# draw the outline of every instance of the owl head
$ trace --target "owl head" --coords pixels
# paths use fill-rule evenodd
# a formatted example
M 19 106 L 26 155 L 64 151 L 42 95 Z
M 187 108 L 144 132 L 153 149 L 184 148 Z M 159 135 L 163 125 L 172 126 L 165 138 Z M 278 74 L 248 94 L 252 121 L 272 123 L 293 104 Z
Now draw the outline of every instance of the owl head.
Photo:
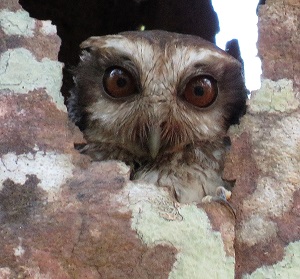
M 152 159 L 181 150 L 186 147 L 200 144 L 208 141 L 212 142 L 223 137 L 231 124 L 237 123 L 239 118 L 245 111 L 245 105 L 247 96 L 241 63 L 234 58 L 211 43 L 204 40 L 199 37 L 159 31 L 138 31 L 100 37 L 91 37 L 81 44 L 82 51 L 81 60 L 74 73 L 75 86 L 68 106 L 70 117 L 82 130 L 88 143 L 92 143 L 124 150 L 139 158 L 147 158 Z

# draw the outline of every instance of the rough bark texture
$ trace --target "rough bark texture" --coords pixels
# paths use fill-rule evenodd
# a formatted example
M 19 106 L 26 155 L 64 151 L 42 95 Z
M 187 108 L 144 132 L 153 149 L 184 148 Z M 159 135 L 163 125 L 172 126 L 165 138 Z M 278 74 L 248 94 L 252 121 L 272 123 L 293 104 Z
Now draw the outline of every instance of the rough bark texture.
M 62 79 L 62 64 L 57 61 L 60 40 L 53 25 L 48 21 L 35 20 L 19 5 L 17 0 L 5 0 L 0 2 L 0 227 L 0 278 L 201 278 L 300 278 L 299 264 L 300 256 L 300 98 L 299 44 L 300 6 L 298 1 L 269 1 L 259 9 L 259 52 L 263 65 L 262 88 L 253 94 L 249 102 L 249 110 L 239 126 L 231 128 L 232 149 L 228 157 L 224 176 L 229 180 L 236 180 L 231 202 L 236 211 L 236 221 L 224 205 L 217 203 L 206 204 L 198 206 L 178 204 L 171 199 L 165 190 L 140 181 L 134 182 L 129 180 L 129 168 L 121 162 L 91 162 L 88 157 L 78 154 L 72 143 L 84 141 L 78 129 L 69 123 L 60 90 Z
M 300 79 L 299 56 L 300 35 L 299 31 L 300 21 L 300 1 L 267 1 L 267 3 L 259 8 L 259 34 L 258 45 L 259 55 L 262 61 L 262 85 L 260 90 L 253 92 L 249 103 L 248 112 L 242 121 L 239 127 L 233 127 L 230 132 L 233 145 L 225 170 L 225 176 L 231 180 L 236 180 L 232 201 L 237 210 L 237 218 L 235 228 L 235 251 L 236 255 L 235 278 L 299 278 L 300 272 L 296 263 L 300 257 L 300 206 L 299 202 L 300 180 L 300 93 L 299 81 Z

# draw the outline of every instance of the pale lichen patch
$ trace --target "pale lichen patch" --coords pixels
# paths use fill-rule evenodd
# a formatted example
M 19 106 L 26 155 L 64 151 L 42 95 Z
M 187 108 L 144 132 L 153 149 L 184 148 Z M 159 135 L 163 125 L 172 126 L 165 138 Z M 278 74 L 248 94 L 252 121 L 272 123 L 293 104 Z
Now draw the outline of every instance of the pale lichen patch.
M 114 198 L 119 202 L 121 202 L 132 211 L 132 228 L 136 231 L 143 242 L 150 246 L 161 244 L 170 245 L 174 247 L 178 250 L 177 259 L 169 276 L 170 279 L 181 278 L 199 279 L 204 273 L 207 278 L 234 278 L 234 258 L 227 256 L 224 248 L 224 244 L 220 232 L 213 231 L 209 220 L 205 212 L 194 205 L 185 205 L 174 202 L 170 197 L 169 193 L 163 189 L 150 184 L 135 183 L 129 182 L 121 194 Z
M 260 90 L 256 91 L 251 97 L 251 103 L 250 101 L 249 111 L 254 113 L 261 112 L 287 112 L 292 111 L 298 108 L 300 103 L 296 96 L 296 92 L 293 91 L 293 80 L 283 79 L 277 81 L 273 81 L 268 79 L 262 81 Z
M 271 266 L 264 266 L 259 268 L 250 275 L 248 274 L 243 276 L 243 279 L 257 279 L 268 278 L 277 279 L 288 278 L 293 279 L 300 278 L 300 268 L 299 270 L 300 262 L 300 240 L 289 244 L 285 249 L 285 252 L 283 260 Z
M 56 35 L 57 31 L 57 29 L 55 25 L 54 26 L 50 20 L 46 20 L 48 21 L 42 21 L 42 25 L 40 29 L 40 32 L 45 35 Z
M 297 110 L 289 114 L 280 116 L 269 111 L 264 113 L 259 117 L 250 113 L 244 116 L 241 122 L 241 126 L 235 128 L 230 131 L 231 135 L 236 136 L 248 130 L 252 151 L 251 157 L 255 162 L 256 166 L 259 171 L 259 175 L 255 179 L 256 190 L 242 202 L 243 212 L 247 212 L 248 218 L 240 229 L 241 241 L 253 245 L 271 238 L 275 236 L 275 227 L 271 225 L 265 229 L 263 225 L 268 224 L 268 220 L 282 216 L 291 210 L 293 203 L 293 196 L 295 191 L 299 189 L 300 181 L 300 144 L 300 118 L 299 111 Z M 259 226 L 263 226 L 257 235 L 252 233 Z M 257 216 L 264 220 L 265 223 L 261 223 Z M 254 100 L 250 99 L 250 107 Z
M 72 177 L 72 173 L 74 166 L 71 161 L 71 157 L 69 155 L 59 154 L 52 152 L 47 152 L 39 151 L 34 154 L 30 153 L 17 155 L 14 153 L 8 153 L 2 156 L 0 162 L 0 189 L 2 188 L 3 182 L 9 179 L 19 184 L 23 185 L 26 181 L 28 175 L 36 175 L 40 182 L 37 184 L 48 193 L 49 200 L 54 199 L 60 188 L 67 180 Z
M 266 134 L 262 137 L 255 133 L 252 134 L 253 141 L 256 141 L 256 149 L 253 150 L 256 158 L 256 161 L 261 169 L 265 172 L 270 172 L 270 165 L 272 171 L 278 180 L 288 180 L 290 176 L 299 177 L 300 171 L 299 167 L 300 159 L 300 155 L 298 152 L 300 136 L 300 121 L 299 114 L 295 114 L 294 116 L 287 116 L 278 120 L 272 121 L 272 127 L 264 127 L 263 132 Z M 264 123 L 258 120 L 254 124 L 259 130 L 259 126 L 263 127 Z
M 277 230 L 277 224 L 269 220 L 265 219 L 261 216 L 257 215 L 253 215 L 249 220 L 243 221 L 241 225 L 243 227 L 242 228 L 239 233 L 239 239 L 246 244 L 251 247 L 259 242 L 266 241 L 270 239 L 275 236 L 276 236 Z
M 39 63 L 29 50 L 22 48 L 18 48 L 9 50 L 1 54 L 0 59 L 0 90 L 7 91 L 19 94 L 25 94 L 36 89 L 45 88 L 49 96 L 51 96 L 59 109 L 66 111 L 63 98 L 60 92 L 62 84 L 62 63 L 45 58 L 43 58 Z
M 257 189 L 249 199 L 243 203 L 248 209 L 251 203 L 257 212 L 258 209 L 265 214 L 269 214 L 275 216 L 279 216 L 289 210 L 292 203 L 293 192 L 299 187 L 300 179 L 300 171 L 299 167 L 300 163 L 299 145 L 300 135 L 300 121 L 299 116 L 295 115 L 282 118 L 272 122 L 272 127 L 265 127 L 264 120 L 248 122 L 255 126 L 260 131 L 252 133 L 253 151 L 253 155 L 258 167 L 262 173 L 257 181 Z
M 6 279 L 7 278 L 12 278 L 12 273 L 10 268 L 6 267 L 1 267 L 0 270 L 0 278 Z
M 289 211 L 291 208 L 293 199 L 293 195 L 295 190 L 295 185 L 287 182 L 289 181 L 284 181 L 280 184 L 278 184 L 278 180 L 270 177 L 259 177 L 257 183 L 257 189 L 247 200 L 243 201 L 243 208 L 249 212 L 253 214 L 259 214 L 262 216 L 267 216 L 278 217 Z
M 22 238 L 19 238 L 19 244 L 16 248 L 12 249 L 14 250 L 14 255 L 17 257 L 22 257 L 24 255 L 25 251 L 25 250 L 22 245 Z
M 15 12 L 10 11 L 6 9 L 5 9 L 1 11 L 0 12 L 0 26 L 7 36 L 8 35 L 17 35 L 27 37 L 34 37 L 35 20 L 29 16 L 29 13 L 23 10 L 19 10 Z

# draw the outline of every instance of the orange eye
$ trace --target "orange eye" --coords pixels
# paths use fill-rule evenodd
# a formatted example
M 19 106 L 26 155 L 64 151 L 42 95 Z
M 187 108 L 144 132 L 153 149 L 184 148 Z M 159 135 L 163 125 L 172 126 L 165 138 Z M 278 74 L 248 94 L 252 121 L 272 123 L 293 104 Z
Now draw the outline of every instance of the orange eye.
M 107 94 L 114 98 L 118 98 L 127 97 L 129 96 L 137 93 L 137 90 L 135 80 L 133 76 L 130 72 L 125 69 L 121 67 L 109 67 L 105 72 L 103 78 L 103 82 L 104 88 Z
M 187 84 L 182 95 L 185 100 L 193 105 L 198 107 L 201 108 L 207 107 L 212 104 L 215 100 L 218 94 L 217 81 L 213 78 L 209 76 L 197 76 L 193 78 L 187 83 Z

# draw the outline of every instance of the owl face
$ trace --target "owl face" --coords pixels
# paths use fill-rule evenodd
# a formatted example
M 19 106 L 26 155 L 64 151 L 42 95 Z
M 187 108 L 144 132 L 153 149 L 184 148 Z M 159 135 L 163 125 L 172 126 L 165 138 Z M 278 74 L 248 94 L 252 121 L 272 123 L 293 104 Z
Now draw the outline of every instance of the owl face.
M 75 79 L 76 87 L 71 98 L 69 111 L 71 116 L 84 133 L 88 142 L 103 145 L 107 144 L 118 149 L 123 149 L 139 158 L 146 158 L 150 160 L 180 151 L 187 147 L 200 145 L 204 142 L 212 142 L 224 136 L 229 126 L 236 121 L 245 109 L 246 92 L 240 63 L 232 57 L 212 44 L 198 37 L 158 31 L 149 31 L 145 32 L 128 32 L 115 35 L 100 37 L 91 37 L 81 44 L 83 51 L 80 62 L 75 72 Z

